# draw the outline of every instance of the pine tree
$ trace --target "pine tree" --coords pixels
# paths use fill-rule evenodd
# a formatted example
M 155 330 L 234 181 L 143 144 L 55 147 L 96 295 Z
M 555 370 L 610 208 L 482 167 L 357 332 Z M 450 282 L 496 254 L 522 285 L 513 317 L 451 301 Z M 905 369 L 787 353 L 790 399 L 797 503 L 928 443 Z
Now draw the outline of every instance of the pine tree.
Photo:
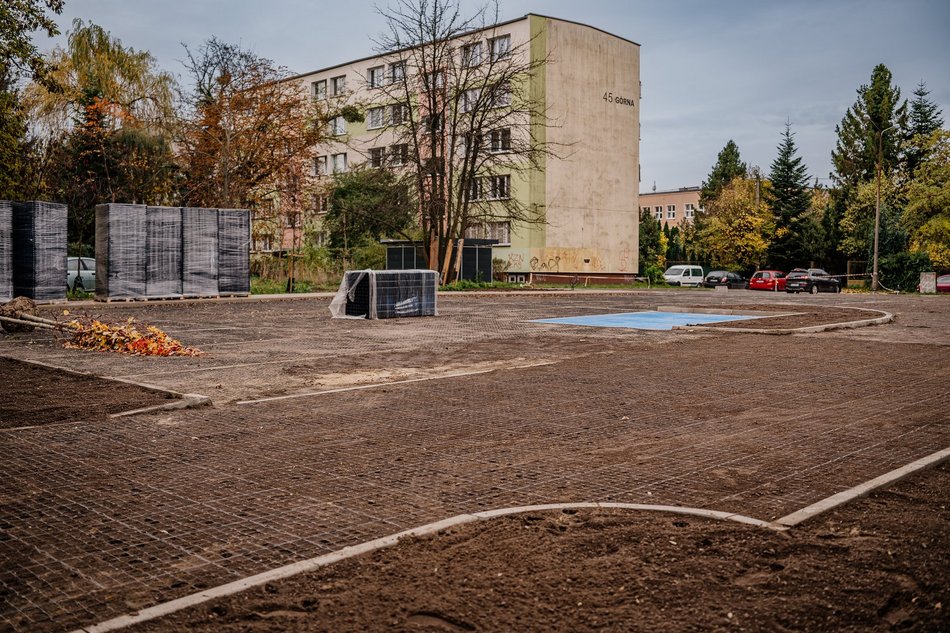
M 882 64 L 878 64 L 873 70 L 870 84 L 862 85 L 857 91 L 859 97 L 836 128 L 838 139 L 832 158 L 835 171 L 833 175 L 838 184 L 852 191 L 859 183 L 874 180 L 880 143 L 882 172 L 886 177 L 898 165 L 900 142 L 907 124 L 907 102 L 901 103 L 900 89 L 892 85 L 892 73 Z
M 741 161 L 738 147 L 731 138 L 717 156 L 717 161 L 710 172 L 708 180 L 703 182 L 700 197 L 700 206 L 705 207 L 708 202 L 716 198 L 725 186 L 731 183 L 733 179 L 739 176 L 745 177 L 748 172 L 747 165 Z
M 797 150 L 791 131 L 791 125 L 787 123 L 781 142 L 778 147 L 778 155 L 772 164 L 769 178 L 772 186 L 766 196 L 775 224 L 775 234 L 768 250 L 768 260 L 772 266 L 782 270 L 788 270 L 808 262 L 812 249 L 804 242 L 805 238 L 802 221 L 810 205 L 809 178 L 801 157 L 796 155 Z
M 914 138 L 920 136 L 925 137 L 942 128 L 944 123 L 941 111 L 937 104 L 928 99 L 929 91 L 926 87 L 925 82 L 921 81 L 914 93 L 915 98 L 910 104 L 909 124 L 907 130 L 908 146 L 905 152 L 905 158 L 908 175 L 912 178 L 920 165 L 927 157 L 922 148 L 919 140 L 915 142 Z

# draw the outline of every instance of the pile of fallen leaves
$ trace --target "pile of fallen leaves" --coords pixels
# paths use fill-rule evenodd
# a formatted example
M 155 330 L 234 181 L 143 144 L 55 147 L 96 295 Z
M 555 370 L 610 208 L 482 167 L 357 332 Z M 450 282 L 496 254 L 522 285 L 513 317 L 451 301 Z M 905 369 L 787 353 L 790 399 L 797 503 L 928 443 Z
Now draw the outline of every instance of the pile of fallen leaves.
M 142 356 L 197 356 L 204 353 L 196 348 L 185 346 L 158 328 L 147 324 L 137 325 L 134 318 L 130 318 L 124 323 L 117 325 L 111 325 L 90 317 L 77 317 L 65 323 L 63 332 L 66 336 L 64 343 L 65 348 L 101 351 L 109 351 Z

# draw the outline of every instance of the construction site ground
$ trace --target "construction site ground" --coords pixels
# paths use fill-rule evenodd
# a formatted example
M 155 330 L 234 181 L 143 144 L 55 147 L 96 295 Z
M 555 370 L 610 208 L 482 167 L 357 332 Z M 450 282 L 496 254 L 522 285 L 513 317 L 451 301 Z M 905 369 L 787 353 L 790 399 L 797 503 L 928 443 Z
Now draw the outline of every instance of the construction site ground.
M 438 317 L 372 321 L 329 319 L 329 297 L 120 304 L 70 304 L 70 310 L 117 322 L 134 316 L 207 353 L 198 357 L 135 357 L 64 349 L 54 335 L 40 331 L 0 336 L 0 376 L 33 386 L 37 408 L 28 407 L 29 389 L 0 397 L 0 629 L 54 631 L 83 627 L 278 567 L 459 514 L 528 504 L 610 502 L 690 506 L 773 520 L 950 446 L 950 297 L 851 294 L 810 296 L 736 291 L 681 291 L 440 294 Z M 275 630 L 449 630 L 546 629 L 552 616 L 567 630 L 623 630 L 677 613 L 689 615 L 670 630 L 725 628 L 795 630 L 819 620 L 779 619 L 765 607 L 780 600 L 762 588 L 841 556 L 826 576 L 798 575 L 806 597 L 788 609 L 816 616 L 829 630 L 860 627 L 938 630 L 946 624 L 947 560 L 947 470 L 939 467 L 893 498 L 862 500 L 779 534 L 743 525 L 621 511 L 589 511 L 492 520 L 327 567 L 320 582 L 295 579 L 271 587 L 266 608 L 246 597 L 205 605 L 141 625 L 155 631 L 229 624 Z M 770 311 L 782 329 L 893 313 L 889 325 L 789 335 L 677 330 L 651 331 L 532 323 L 533 319 L 651 310 L 658 307 Z M 211 397 L 214 406 L 114 418 L 109 415 L 163 401 L 162 396 L 121 383 L 25 370 L 14 358 Z M 506 568 L 525 580 L 528 560 L 543 577 L 544 608 L 506 585 Z M 865 609 L 834 608 L 843 594 L 822 597 L 821 586 L 846 573 L 871 573 L 844 593 Z M 637 568 L 658 594 L 617 589 L 613 567 Z M 437 586 L 414 582 L 409 562 L 432 562 Z M 512 595 L 512 600 L 464 602 L 469 581 L 474 595 Z M 572 600 L 566 582 L 605 598 Z M 567 548 L 546 537 L 555 533 L 572 535 Z M 671 559 L 692 561 L 683 578 Z M 501 575 L 475 579 L 472 566 Z M 769 329 L 770 318 L 743 321 Z M 349 590 L 355 603 L 334 601 Z M 858 551 L 859 568 L 844 560 Z

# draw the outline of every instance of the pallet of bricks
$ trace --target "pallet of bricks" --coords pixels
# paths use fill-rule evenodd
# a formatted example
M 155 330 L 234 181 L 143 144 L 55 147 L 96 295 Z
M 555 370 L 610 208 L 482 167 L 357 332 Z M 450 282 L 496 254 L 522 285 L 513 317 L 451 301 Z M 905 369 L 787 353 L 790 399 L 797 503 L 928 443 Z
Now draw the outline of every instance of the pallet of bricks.
M 15 296 L 24 296 L 39 302 L 57 302 L 66 300 L 66 279 L 67 209 L 65 205 L 38 201 L 22 202 L 0 201 L 0 302 L 8 301 Z
M 96 207 L 96 299 L 103 301 L 231 296 L 247 296 L 250 292 L 250 212 L 243 209 L 223 209 L 164 207 L 122 204 L 103 204 Z

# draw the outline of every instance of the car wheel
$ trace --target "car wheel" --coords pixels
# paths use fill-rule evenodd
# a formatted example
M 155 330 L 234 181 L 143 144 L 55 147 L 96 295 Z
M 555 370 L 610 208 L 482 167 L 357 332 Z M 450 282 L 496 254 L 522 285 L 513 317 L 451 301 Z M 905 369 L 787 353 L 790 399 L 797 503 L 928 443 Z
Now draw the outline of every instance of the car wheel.
M 840 285 L 836 285 L 834 288 L 834 291 L 837 295 L 837 293 L 841 293 L 841 287 Z
M 819 291 L 817 284 L 813 284 L 810 289 L 810 293 L 813 294 L 813 295 L 818 293 Z

